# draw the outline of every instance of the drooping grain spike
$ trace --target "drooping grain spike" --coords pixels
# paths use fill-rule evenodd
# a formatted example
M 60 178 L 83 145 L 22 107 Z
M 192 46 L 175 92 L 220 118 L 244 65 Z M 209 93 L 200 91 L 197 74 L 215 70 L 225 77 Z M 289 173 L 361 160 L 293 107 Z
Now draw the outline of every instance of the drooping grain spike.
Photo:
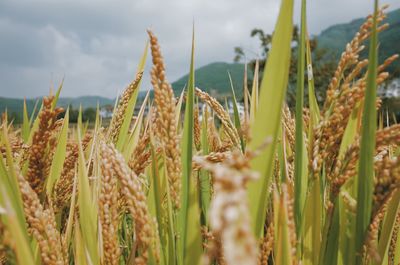
M 143 75 L 143 71 L 137 73 L 135 78 L 124 91 L 118 103 L 115 114 L 114 115 L 110 130 L 110 137 L 112 142 L 115 143 L 118 141 L 118 138 L 126 111 L 129 102 L 131 98 L 135 92 L 138 87 L 138 85 L 141 80 Z
M 29 155 L 28 170 L 26 178 L 35 192 L 38 194 L 42 193 L 45 181 L 48 175 L 48 164 L 51 159 L 48 154 L 50 140 L 52 136 L 54 130 L 59 126 L 57 122 L 57 115 L 63 111 L 61 108 L 52 109 L 52 106 L 54 98 L 49 96 L 49 98 L 45 97 L 43 100 L 43 106 L 42 110 L 39 114 L 39 125 L 38 129 L 34 133 L 32 143 L 32 145 L 29 150 Z
M 151 217 L 148 209 L 146 196 L 143 190 L 142 185 L 138 177 L 127 165 L 122 155 L 111 145 L 102 142 L 100 145 L 100 151 L 101 158 L 107 162 L 111 167 L 115 175 L 121 183 L 121 190 L 123 193 L 126 200 L 127 207 L 135 222 L 135 234 L 137 242 L 136 243 L 141 254 L 135 260 L 136 264 L 146 264 L 149 257 L 149 249 L 152 245 L 155 239 L 155 227 L 153 224 L 154 221 Z M 154 249 L 152 253 L 157 253 L 158 249 Z
M 229 138 L 233 145 L 233 146 L 238 147 L 240 143 L 240 140 L 239 135 L 230 118 L 229 115 L 218 101 L 207 93 L 203 91 L 196 87 L 195 91 L 196 95 L 203 101 L 206 102 L 215 113 L 221 121 L 222 124 Z
M 168 174 L 168 179 L 171 195 L 175 208 L 180 208 L 181 178 L 181 153 L 175 119 L 175 98 L 172 88 L 165 75 L 165 67 L 158 42 L 156 37 L 149 29 L 148 32 L 150 38 L 151 50 L 153 62 L 153 66 L 151 70 L 151 80 L 154 90 L 155 114 L 155 132 L 159 142 L 165 153 L 166 166 Z
M 250 170 L 248 159 L 242 155 L 240 151 L 236 150 L 229 159 L 220 164 L 214 164 L 200 158 L 196 158 L 196 163 L 201 164 L 206 169 L 212 171 L 214 178 L 214 197 L 211 203 L 210 210 L 210 225 L 214 234 L 219 237 L 221 241 L 224 258 L 227 264 L 237 265 L 242 264 L 257 264 L 258 260 L 258 253 L 257 243 L 251 230 L 247 200 L 246 183 L 258 176 Z
M 27 224 L 28 224 L 28 230 L 36 240 L 38 244 L 43 265 L 60 265 L 67 264 L 64 250 L 65 246 L 62 246 L 61 239 L 56 223 L 54 213 L 52 209 L 44 209 L 42 204 L 41 204 L 38 196 L 21 174 L 18 174 L 18 181 L 23 201 L 24 210 Z
M 117 208 L 118 201 L 117 178 L 114 174 L 112 167 L 112 163 L 109 157 L 104 157 L 103 155 L 101 162 L 102 179 L 99 200 L 99 219 L 100 219 L 103 248 L 105 259 L 105 264 L 115 265 L 119 264 L 120 250 L 118 240 L 118 226 L 119 222 L 118 217 L 118 206 Z M 102 146 L 100 152 L 108 152 L 104 148 L 106 146 Z

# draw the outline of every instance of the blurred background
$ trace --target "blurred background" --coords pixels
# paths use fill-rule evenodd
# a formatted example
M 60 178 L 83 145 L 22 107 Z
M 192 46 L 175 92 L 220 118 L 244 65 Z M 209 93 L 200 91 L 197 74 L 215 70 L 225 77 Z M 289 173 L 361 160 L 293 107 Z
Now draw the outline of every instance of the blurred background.
M 280 4 L 280 0 L 176 0 L 170 1 L 156 0 L 118 1 L 79 0 L 62 1 L 39 0 L 1 0 L 0 8 L 0 112 L 8 111 L 8 115 L 17 123 L 22 119 L 23 98 L 27 99 L 28 110 L 32 111 L 39 98 L 48 94 L 51 87 L 57 87 L 65 79 L 59 104 L 77 111 L 81 104 L 84 110 L 84 119 L 89 120 L 94 117 L 96 104 L 100 105 L 103 118 L 110 115 L 117 96 L 133 78 L 147 39 L 146 28 L 152 29 L 158 36 L 167 67 L 167 77 L 173 86 L 176 97 L 180 94 L 186 83 L 190 59 L 192 24 L 195 23 L 195 53 L 196 85 L 223 101 L 232 95 L 227 71 L 232 75 L 233 86 L 240 101 L 243 97 L 244 65 L 248 63 L 248 83 L 252 82 L 255 63 L 259 59 L 261 71 L 270 47 L 270 42 Z M 308 30 L 311 41 L 317 97 L 322 102 L 325 90 L 345 46 L 352 38 L 365 18 L 373 8 L 373 0 L 309 0 L 308 5 Z M 386 0 L 380 4 L 389 4 L 387 21 L 390 25 L 389 29 L 379 35 L 379 53 L 381 61 L 389 56 L 400 52 L 400 0 Z M 386 110 L 396 115 L 400 115 L 400 61 L 398 60 L 388 69 L 392 75 L 389 81 L 378 90 Z M 294 51 L 287 99 L 290 106 L 294 103 L 293 85 L 295 81 L 296 58 Z M 148 76 L 150 64 L 148 60 L 139 98 L 143 98 L 151 87 Z M 296 1 L 294 23 L 298 25 L 300 1 Z M 293 28 L 293 51 L 296 49 L 297 27 Z M 71 119 L 77 119 L 71 111 Z

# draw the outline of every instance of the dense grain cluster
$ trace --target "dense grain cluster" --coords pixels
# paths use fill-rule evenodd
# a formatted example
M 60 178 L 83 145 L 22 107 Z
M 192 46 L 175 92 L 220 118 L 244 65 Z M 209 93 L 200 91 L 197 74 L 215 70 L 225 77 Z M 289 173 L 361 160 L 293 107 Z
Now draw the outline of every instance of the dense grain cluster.
M 29 150 L 29 161 L 27 179 L 35 192 L 39 194 L 43 191 L 44 182 L 48 174 L 49 166 L 49 161 L 51 161 L 51 155 L 54 150 L 54 146 L 55 137 L 54 133 L 61 123 L 57 119 L 58 114 L 63 110 L 59 108 L 53 109 L 53 97 L 45 98 L 43 100 L 43 107 L 39 115 L 39 129 L 33 134 L 32 145 Z
M 154 90 L 154 101 L 156 109 L 155 115 L 156 119 L 154 127 L 155 132 L 165 153 L 166 164 L 168 175 L 169 184 L 171 188 L 171 193 L 175 207 L 180 208 L 181 176 L 181 156 L 179 144 L 179 137 L 177 133 L 175 111 L 175 99 L 172 88 L 165 76 L 165 67 L 157 39 L 151 31 L 148 31 L 150 37 L 151 51 L 153 59 L 153 66 L 151 72 L 151 80 Z
M 40 252 L 43 264 L 54 265 L 62 265 L 67 264 L 65 260 L 65 254 L 66 248 L 62 246 L 59 232 L 57 228 L 55 217 L 52 208 L 44 209 L 40 202 L 36 193 L 22 175 L 18 174 L 18 180 L 23 202 L 25 215 L 29 230 L 32 235 L 36 240 L 40 249 Z
M 99 198 L 99 215 L 101 226 L 104 252 L 106 264 L 114 265 L 119 264 L 119 257 L 120 253 L 118 239 L 118 210 L 116 206 L 118 197 L 117 180 L 112 167 L 111 157 L 103 155 L 101 163 L 102 175 L 101 188 Z M 100 151 L 105 154 L 111 155 L 106 148 L 104 143 L 100 150 Z
M 238 133 L 231 120 L 228 113 L 227 113 L 219 102 L 207 93 L 203 91 L 202 91 L 198 88 L 196 88 L 195 92 L 198 97 L 209 105 L 210 107 L 215 113 L 221 121 L 222 124 L 225 132 L 229 138 L 229 140 L 233 146 L 238 147 L 239 145 L 239 137 Z
M 267 229 L 267 231 L 265 235 L 262 239 L 261 243 L 259 256 L 259 260 L 258 264 L 261 265 L 268 265 L 268 260 L 270 255 L 273 250 L 274 236 L 274 224 L 275 223 L 271 222 Z
M 224 259 L 227 264 L 257 264 L 257 243 L 250 230 L 250 224 L 246 192 L 246 183 L 256 178 L 255 174 L 249 170 L 249 165 L 245 157 L 237 151 L 232 153 L 229 159 L 227 159 L 220 164 L 209 163 L 206 159 L 197 158 L 197 162 L 213 172 L 214 180 L 214 191 L 215 195 L 210 207 L 210 224 L 215 236 L 220 238 L 222 246 Z
M 79 150 L 78 143 L 71 142 L 67 144 L 67 152 L 66 157 L 63 164 L 63 168 L 59 179 L 56 183 L 54 189 L 53 205 L 54 205 L 56 211 L 61 210 L 64 206 L 68 204 L 71 198 L 72 194 L 74 178 L 76 171 L 76 166 L 78 159 L 78 154 Z M 90 134 L 87 134 L 82 141 L 83 150 L 85 150 L 90 142 L 91 136 Z
M 130 100 L 133 96 L 135 92 L 138 88 L 139 82 L 141 81 L 143 74 L 143 72 L 138 72 L 135 78 L 132 82 L 124 91 L 118 103 L 117 110 L 116 108 L 115 114 L 113 117 L 112 123 L 110 127 L 110 137 L 112 142 L 115 143 L 118 141 L 118 138 L 124 118 Z
M 148 210 L 148 207 L 146 203 L 146 197 L 141 184 L 136 174 L 128 168 L 121 154 L 119 153 L 112 147 L 103 142 L 101 145 L 101 156 L 103 160 L 103 168 L 107 167 L 111 167 L 115 175 L 121 183 L 121 191 L 125 196 L 128 209 L 135 221 L 135 230 L 137 238 L 137 246 L 143 251 L 142 256 L 136 258 L 136 264 L 146 264 L 148 257 L 148 252 L 154 239 L 155 241 L 154 234 L 155 226 Z M 115 203 L 113 207 L 117 207 Z M 112 216 L 112 218 L 116 218 L 116 216 Z M 111 194 L 107 194 L 109 197 Z
M 372 23 L 372 17 L 370 17 L 362 25 L 350 43 L 346 46 L 346 50 L 342 55 L 337 69 L 328 87 L 326 99 L 322 111 L 322 119 L 315 129 L 315 133 L 316 140 L 313 146 L 312 154 L 314 158 L 310 165 L 310 169 L 317 173 L 320 169 L 323 161 L 326 159 L 331 162 L 327 167 L 329 175 L 331 169 L 334 165 L 347 124 L 351 115 L 355 108 L 359 107 L 363 99 L 366 86 L 366 78 L 368 73 L 364 71 L 368 64 L 368 59 L 360 60 L 360 52 L 365 48 L 361 44 L 368 39 L 371 33 Z M 382 65 L 378 67 L 378 72 L 377 85 L 381 84 L 388 78 L 388 73 L 382 71 L 397 57 L 393 56 L 385 61 Z M 384 7 L 378 13 L 378 22 L 380 22 L 385 18 Z M 384 24 L 378 28 L 378 32 L 386 29 L 388 25 Z M 377 99 L 378 108 L 381 100 Z
M 144 136 L 139 139 L 139 142 L 134 150 L 131 160 L 129 162 L 129 167 L 138 175 L 142 173 L 143 173 L 144 169 L 150 164 L 151 160 L 150 155 L 151 157 L 151 151 L 146 149 L 150 141 L 150 136 L 147 132 Z

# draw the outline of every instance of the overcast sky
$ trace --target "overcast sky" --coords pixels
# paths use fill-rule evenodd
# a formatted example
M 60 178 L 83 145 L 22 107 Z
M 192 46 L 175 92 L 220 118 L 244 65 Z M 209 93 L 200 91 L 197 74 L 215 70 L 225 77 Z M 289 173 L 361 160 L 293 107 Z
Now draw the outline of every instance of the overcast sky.
M 233 50 L 234 46 L 243 46 L 249 54 L 258 52 L 258 43 L 249 36 L 250 30 L 256 27 L 262 28 L 266 32 L 272 32 L 280 4 L 279 0 L 117 0 L 111 1 L 95 0 L 0 0 L 0 97 L 35 97 L 47 94 L 52 83 L 58 84 L 65 75 L 65 83 L 62 96 L 98 95 L 112 98 L 126 86 L 133 77 L 147 37 L 146 28 L 152 28 L 159 38 L 167 67 L 167 77 L 171 82 L 187 73 L 190 55 L 192 21 L 195 20 L 196 42 L 195 63 L 196 67 L 217 61 L 232 62 L 234 55 Z M 315 35 L 332 24 L 348 22 L 355 18 L 367 16 L 372 10 L 372 0 L 308 0 L 308 21 L 310 32 Z M 400 0 L 386 0 L 391 6 L 390 10 L 400 7 Z M 295 0 L 295 24 L 298 20 L 299 0 Z M 142 85 L 142 89 L 150 89 L 147 76 Z

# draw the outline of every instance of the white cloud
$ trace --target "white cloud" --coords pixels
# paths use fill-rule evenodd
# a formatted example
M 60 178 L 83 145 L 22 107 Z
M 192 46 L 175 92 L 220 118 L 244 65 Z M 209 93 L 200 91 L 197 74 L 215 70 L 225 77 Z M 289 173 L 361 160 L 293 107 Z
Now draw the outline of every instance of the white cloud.
M 196 67 L 216 61 L 232 61 L 234 46 L 242 45 L 249 53 L 258 51 L 258 43 L 249 36 L 250 30 L 258 26 L 268 32 L 273 30 L 280 3 L 278 0 L 140 0 L 133 1 L 127 0 L 108 1 L 102 0 L 63 0 L 59 1 L 45 0 L 2 0 L 0 4 L 0 96 L 15 97 L 47 95 L 51 81 L 58 82 L 65 75 L 66 79 L 63 96 L 98 95 L 113 97 L 132 79 L 147 37 L 145 30 L 149 27 L 153 29 L 159 38 L 166 63 L 168 79 L 172 81 L 187 73 L 190 55 L 192 23 L 195 22 L 196 44 Z M 360 0 L 310 0 L 308 4 L 308 18 L 310 31 L 315 34 L 334 23 L 343 23 L 368 14 L 372 8 L 372 1 Z M 392 9 L 400 7 L 398 0 L 388 0 L 392 5 Z M 295 21 L 298 21 L 299 1 L 296 1 Z M 147 76 L 143 83 L 143 88 L 147 90 L 150 86 Z

